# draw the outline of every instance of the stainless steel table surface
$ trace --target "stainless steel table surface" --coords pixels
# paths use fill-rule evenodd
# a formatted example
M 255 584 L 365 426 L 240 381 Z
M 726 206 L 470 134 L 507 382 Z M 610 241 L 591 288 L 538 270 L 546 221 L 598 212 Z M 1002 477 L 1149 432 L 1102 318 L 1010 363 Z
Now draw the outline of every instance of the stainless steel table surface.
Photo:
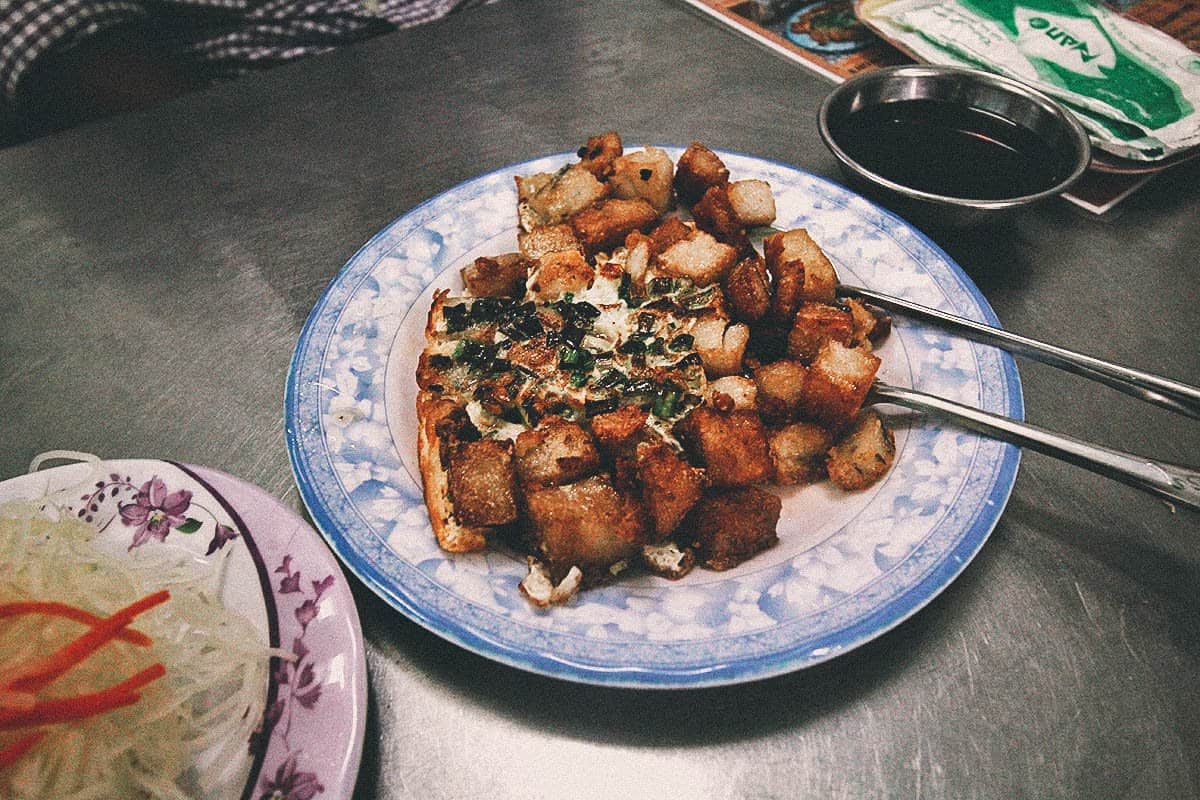
M 705 143 L 782 161 L 837 180 L 836 164 L 818 141 L 814 114 L 830 84 L 676 3 L 508 1 L 195 94 L 148 112 L 115 118 L 0 152 L 0 477 L 15 477 L 40 451 L 69 447 L 112 457 L 162 457 L 221 469 L 253 482 L 300 510 L 284 444 L 282 394 L 290 356 L 307 314 L 342 264 L 381 227 L 422 200 L 475 175 L 534 156 L 574 149 L 589 134 L 617 128 L 628 142 Z M 916 616 L 870 644 L 813 669 L 748 685 L 693 691 L 650 692 L 592 688 L 525 674 L 458 649 L 401 616 L 359 584 L 355 588 L 368 648 L 370 701 L 357 798 L 1182 798 L 1200 796 L 1200 516 L 1044 456 L 1026 453 L 1006 512 L 982 552 L 955 583 Z M 1024 214 L 1005 229 L 934 237 L 978 283 L 1007 328 L 1200 385 L 1200 160 L 1161 176 L 1107 218 L 1096 219 L 1061 201 Z M 1021 362 L 1028 419 L 1106 445 L 1185 463 L 1200 463 L 1200 424 L 1035 363 Z

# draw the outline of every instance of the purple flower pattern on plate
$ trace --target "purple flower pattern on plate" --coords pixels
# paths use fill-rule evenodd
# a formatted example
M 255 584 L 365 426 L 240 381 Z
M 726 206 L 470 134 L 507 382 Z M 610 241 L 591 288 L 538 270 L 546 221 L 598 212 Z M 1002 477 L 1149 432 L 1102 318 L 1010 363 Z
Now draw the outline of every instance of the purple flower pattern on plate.
M 324 791 L 324 787 L 320 784 L 315 773 L 298 771 L 296 767 L 296 753 L 290 753 L 276 771 L 274 777 L 263 781 L 264 797 L 267 800 L 311 800 L 315 795 Z
M 195 500 L 193 492 L 187 489 L 169 490 L 166 483 L 156 473 L 138 487 L 130 477 L 111 472 L 106 479 L 95 482 L 92 492 L 80 497 L 83 506 L 72 509 L 79 518 L 103 531 L 118 517 L 125 526 L 135 528 L 128 550 L 139 547 L 150 541 L 164 542 L 172 531 L 187 535 L 196 534 L 206 524 L 201 520 L 189 515 L 190 511 L 207 515 L 213 526 L 212 538 L 205 554 L 210 556 L 239 535 L 234 528 L 221 522 L 218 516 Z M 105 503 L 110 500 L 115 501 L 115 510 L 111 510 Z
M 277 591 L 281 615 L 285 595 L 295 603 L 292 615 L 301 628 L 292 641 L 291 651 L 295 659 L 291 661 L 277 660 L 272 676 L 279 689 L 279 696 L 267 711 L 263 736 L 282 743 L 286 756 L 271 777 L 263 777 L 261 800 L 310 800 L 325 790 L 316 772 L 299 769 L 301 751 L 293 748 L 289 738 L 299 708 L 302 713 L 313 711 L 321 697 L 322 683 L 317 672 L 317 663 L 305 641 L 310 625 L 318 618 L 322 596 L 334 583 L 334 576 L 330 574 L 320 580 L 311 580 L 306 590 L 300 569 L 293 569 L 293 555 L 285 554 L 273 573 L 280 575 Z

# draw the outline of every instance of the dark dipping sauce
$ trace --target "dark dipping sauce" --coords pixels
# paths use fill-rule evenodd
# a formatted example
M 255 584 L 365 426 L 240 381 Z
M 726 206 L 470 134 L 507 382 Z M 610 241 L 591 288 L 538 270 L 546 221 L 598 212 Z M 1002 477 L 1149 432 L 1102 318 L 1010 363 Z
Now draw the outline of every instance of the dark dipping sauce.
M 1034 132 L 988 111 L 934 100 L 901 100 L 858 109 L 846 115 L 831 133 L 843 151 L 864 168 L 895 183 L 927 193 L 973 200 L 999 200 L 1034 194 L 1050 188 L 1066 177 L 1069 166 L 1065 158 Z

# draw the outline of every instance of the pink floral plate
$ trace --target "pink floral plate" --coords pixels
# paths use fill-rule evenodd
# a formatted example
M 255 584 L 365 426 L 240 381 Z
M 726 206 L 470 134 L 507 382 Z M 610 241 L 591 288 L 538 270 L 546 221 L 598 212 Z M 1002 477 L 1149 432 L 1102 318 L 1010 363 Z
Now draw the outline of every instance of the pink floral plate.
M 248 742 L 240 792 L 228 796 L 242 800 L 340 800 L 352 796 L 360 760 L 366 719 L 366 671 L 362 634 L 354 601 L 338 564 L 315 530 L 264 490 L 216 470 L 159 460 L 113 460 L 54 467 L 0 482 L 0 502 L 53 496 L 59 505 L 97 529 L 96 544 L 107 552 L 132 556 L 144 548 L 181 547 L 202 559 L 227 550 L 227 572 L 221 588 L 223 605 L 246 617 L 259 632 L 263 644 L 290 651 L 297 657 L 292 663 L 273 657 L 265 692 L 264 718 L 257 734 Z

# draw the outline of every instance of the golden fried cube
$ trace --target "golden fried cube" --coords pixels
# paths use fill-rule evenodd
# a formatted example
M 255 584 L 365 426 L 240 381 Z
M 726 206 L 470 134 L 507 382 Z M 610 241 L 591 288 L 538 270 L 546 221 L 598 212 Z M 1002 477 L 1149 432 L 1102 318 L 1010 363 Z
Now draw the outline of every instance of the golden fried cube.
M 754 379 L 758 387 L 758 406 L 761 416 L 768 422 L 779 423 L 794 418 L 800 410 L 808 368 L 796 361 L 785 359 L 763 365 L 754 370 Z
M 649 429 L 646 423 L 648 416 L 647 412 L 638 406 L 630 405 L 617 410 L 594 416 L 589 420 L 590 428 L 600 447 L 610 458 L 620 454 L 632 455 L 637 443 L 644 440 Z
M 581 253 L 572 250 L 545 254 L 538 259 L 529 280 L 529 290 L 538 300 L 551 301 L 561 298 L 565 293 L 577 293 L 585 290 L 592 285 L 595 278 L 595 270 Z
M 866 488 L 878 481 L 890 468 L 895 459 L 896 449 L 893 433 L 884 426 L 880 417 L 875 411 L 868 409 L 861 413 L 852 426 L 828 452 L 826 467 L 831 481 L 840 488 L 848 490 L 858 490 Z
M 728 182 L 730 173 L 719 157 L 705 146 L 693 141 L 680 157 L 676 165 L 674 184 L 677 195 L 685 202 L 690 204 L 699 199 L 710 186 L 719 185 Z
M 595 583 L 611 577 L 610 567 L 637 557 L 646 538 L 646 525 L 642 509 L 629 497 L 618 492 L 607 475 L 594 475 L 577 482 L 529 491 L 525 497 L 531 537 L 550 568 L 554 580 L 559 580 L 574 566 L 583 571 L 585 583 Z
M 608 252 L 624 243 L 627 236 L 634 231 L 648 231 L 658 221 L 658 212 L 647 202 L 641 198 L 629 199 L 611 198 L 602 201 L 594 206 L 580 211 L 572 216 L 569 221 L 576 236 L 586 252 L 593 255 L 599 252 Z
M 773 308 L 776 318 L 783 322 L 789 322 L 802 301 L 806 300 L 818 302 L 831 303 L 836 299 L 837 275 L 832 263 L 804 229 L 796 229 L 768 235 L 764 240 L 763 245 L 767 266 L 775 280 L 775 295 Z
M 854 332 L 852 340 L 855 345 L 867 349 L 886 338 L 891 328 L 891 317 L 882 310 L 869 305 L 856 298 L 849 298 L 844 301 L 852 316 L 854 324 Z
M 518 233 L 518 246 L 522 255 L 529 260 L 536 260 L 542 256 L 551 253 L 569 251 L 583 252 L 583 248 L 570 225 L 563 223 L 553 225 L 543 225 Z
M 827 304 L 805 301 L 800 304 L 796 312 L 788 335 L 787 352 L 790 358 L 806 363 L 811 363 L 824 343 L 830 339 L 847 345 L 854 337 L 854 322 L 850 310 Z
M 728 375 L 708 382 L 705 388 L 705 397 L 709 404 L 720 411 L 743 410 L 756 410 L 758 403 L 758 387 L 753 380 L 742 375 Z
M 612 172 L 614 163 L 623 153 L 622 141 L 618 133 L 614 131 L 609 131 L 602 134 L 590 137 L 585 144 L 578 150 L 577 155 L 581 160 L 580 166 L 602 181 Z
M 521 297 L 525 290 L 525 283 L 530 265 L 530 261 L 518 253 L 501 254 L 493 258 L 485 257 L 477 258 L 472 264 L 462 268 L 460 272 L 465 286 L 469 293 L 477 297 Z
M 740 410 L 724 413 L 707 406 L 699 406 L 675 427 L 677 435 L 704 466 L 709 483 L 718 487 L 743 486 L 764 481 L 770 476 L 771 467 L 766 434 L 759 415 L 752 411 Z
M 689 238 L 696 229 L 676 217 L 672 216 L 664 220 L 649 232 L 652 245 L 652 252 L 656 255 L 662 253 L 676 243 Z
M 481 438 L 475 441 L 459 443 L 450 452 L 448 469 L 450 493 L 455 517 L 465 525 L 497 526 L 514 522 L 518 517 L 516 478 L 511 441 Z
M 755 252 L 736 263 L 725 278 L 723 287 L 728 307 L 733 318 L 745 322 L 755 322 L 764 318 L 770 309 L 771 297 L 769 278 L 763 258 Z
M 552 176 L 550 181 L 541 186 L 534 193 L 528 194 L 534 183 L 518 181 L 518 194 L 530 195 L 523 203 L 530 213 L 522 216 L 523 227 L 530 229 L 533 223 L 548 225 L 562 223 L 570 216 L 587 208 L 605 196 L 608 190 L 607 185 L 600 182 L 591 172 L 579 165 L 574 165 L 560 174 Z
M 626 154 L 615 160 L 608 180 L 614 197 L 628 199 L 639 198 L 645 200 L 661 215 L 670 209 L 673 204 L 673 187 L 674 165 L 666 151 L 652 147 L 647 147 L 642 151 Z
M 776 217 L 776 205 L 768 182 L 754 179 L 733 182 L 729 184 L 727 194 L 730 205 L 742 226 L 749 227 L 767 226 L 773 223 Z
M 708 187 L 699 201 L 694 204 L 691 210 L 693 218 L 698 228 L 712 234 L 717 240 L 730 245 L 741 251 L 748 249 L 749 241 L 744 225 L 739 219 L 729 199 L 727 183 Z
M 831 339 L 823 345 L 810 366 L 804 385 L 802 411 L 809 416 L 832 425 L 842 425 L 852 420 L 858 414 L 882 361 L 874 354 L 847 347 Z
M 592 435 L 578 425 L 558 417 L 547 417 L 535 429 L 523 431 L 516 439 L 514 448 L 518 477 L 525 486 L 543 485 L 559 485 L 576 481 L 597 471 L 600 466 L 600 456 Z
M 703 471 L 692 466 L 678 454 L 674 448 L 664 442 L 639 444 L 636 451 L 636 471 L 642 488 L 643 498 L 652 523 L 653 541 L 660 541 L 672 533 L 701 496 L 705 484 Z
M 691 279 L 697 286 L 703 287 L 721 281 L 737 261 L 737 249 L 718 241 L 709 233 L 702 231 L 694 231 L 688 238 L 675 243 L 659 254 L 657 261 L 659 269 L 664 275 Z
M 693 547 L 697 558 L 706 566 L 718 571 L 732 568 L 754 555 L 774 545 L 778 540 L 776 530 L 782 508 L 780 497 L 758 487 L 748 486 L 708 493 L 698 502 L 689 516 L 680 527 L 679 539 Z
M 737 374 L 742 370 L 746 348 L 750 337 L 750 329 L 743 323 L 730 324 L 723 316 L 713 315 L 700 320 L 691 330 L 694 336 L 694 349 L 701 359 L 706 373 L 710 378 Z
M 775 483 L 781 485 L 802 485 L 821 480 L 826 474 L 826 456 L 833 439 L 828 429 L 813 423 L 794 422 L 772 433 L 770 437 L 770 452 Z

